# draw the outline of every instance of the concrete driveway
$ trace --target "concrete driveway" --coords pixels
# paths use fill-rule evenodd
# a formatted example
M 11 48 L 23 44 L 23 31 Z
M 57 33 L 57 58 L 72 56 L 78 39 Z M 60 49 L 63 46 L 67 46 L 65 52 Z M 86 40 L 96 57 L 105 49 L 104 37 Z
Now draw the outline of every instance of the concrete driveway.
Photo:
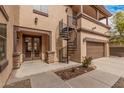
M 118 80 L 120 77 L 124 77 L 124 58 L 122 57 L 110 57 L 106 58 L 101 58 L 93 60 L 93 65 L 94 63 L 97 67 L 97 69 L 93 71 L 86 73 L 66 81 L 64 81 L 59 77 L 52 71 L 41 73 L 27 77 L 28 78 L 31 80 L 31 86 L 36 88 L 40 88 L 44 87 L 49 88 L 58 88 L 56 87 L 63 88 L 109 88 L 113 86 Z
M 101 58 L 93 60 L 93 62 L 97 67 L 97 69 L 93 71 L 87 73 L 79 76 L 70 80 L 66 81 L 72 86 L 70 87 L 82 88 L 80 87 L 89 88 L 108 88 L 113 86 L 117 81 L 120 77 L 124 77 L 124 58 L 120 57 L 109 57 L 107 58 Z

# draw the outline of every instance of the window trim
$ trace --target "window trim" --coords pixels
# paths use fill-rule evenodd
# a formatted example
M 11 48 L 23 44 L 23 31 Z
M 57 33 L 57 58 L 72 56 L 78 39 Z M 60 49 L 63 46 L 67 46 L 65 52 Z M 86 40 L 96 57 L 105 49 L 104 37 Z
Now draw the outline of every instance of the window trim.
M 48 17 L 48 13 L 45 13 L 41 11 L 34 9 L 33 8 L 33 13 L 37 13 L 36 14 Z
M 7 48 L 7 35 L 6 38 L 3 39 L 6 39 L 6 51 L 5 49 L 6 57 L 2 59 L 4 60 L 0 60 L 0 73 L 6 68 L 8 64 L 7 55 L 7 50 L 6 52 Z M 5 25 L 6 29 L 6 34 L 7 32 L 7 24 L 1 23 L 0 24 L 1 25 Z
M 38 10 L 33 8 L 33 13 L 37 13 L 36 14 L 48 17 L 48 6 L 47 9 L 47 13 L 42 11 L 43 10 Z M 42 6 L 40 5 L 39 5 L 40 7 Z

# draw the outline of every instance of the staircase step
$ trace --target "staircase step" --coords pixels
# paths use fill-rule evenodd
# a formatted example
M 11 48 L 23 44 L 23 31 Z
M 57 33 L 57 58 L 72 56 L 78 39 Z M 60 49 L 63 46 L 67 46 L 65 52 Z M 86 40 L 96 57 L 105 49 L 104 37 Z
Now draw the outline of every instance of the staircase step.
M 68 48 L 78 48 L 75 46 L 68 46 Z
M 68 49 L 68 51 L 75 51 L 77 49 Z
M 68 45 L 75 45 L 75 42 L 71 43 L 68 42 Z
M 75 46 L 76 48 L 76 45 L 74 44 L 68 44 L 68 46 Z
M 68 32 L 62 32 L 59 34 L 68 34 Z
M 68 48 L 68 50 L 76 50 L 78 48 Z
M 69 45 L 68 43 L 68 47 L 76 47 L 76 45 Z
M 64 30 L 62 31 L 69 31 L 67 30 L 71 31 L 76 29 L 72 27 L 66 27 L 62 29 Z

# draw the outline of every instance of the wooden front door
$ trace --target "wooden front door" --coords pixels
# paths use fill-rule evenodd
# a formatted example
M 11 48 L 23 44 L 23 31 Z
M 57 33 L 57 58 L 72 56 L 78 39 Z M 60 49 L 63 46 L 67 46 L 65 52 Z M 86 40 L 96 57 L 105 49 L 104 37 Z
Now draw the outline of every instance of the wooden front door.
M 23 46 L 24 56 L 24 60 L 36 60 L 41 58 L 41 37 L 35 36 L 24 36 L 24 43 L 23 44 L 24 48 Z

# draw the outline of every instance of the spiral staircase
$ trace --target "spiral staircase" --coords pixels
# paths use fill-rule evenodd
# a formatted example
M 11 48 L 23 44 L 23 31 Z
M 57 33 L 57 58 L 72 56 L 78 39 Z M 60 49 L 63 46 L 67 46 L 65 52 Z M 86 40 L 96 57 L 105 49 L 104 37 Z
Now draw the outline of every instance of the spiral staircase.
M 60 61 L 59 59 L 60 62 L 69 63 L 69 57 L 71 57 L 77 49 L 77 28 L 76 30 L 77 24 L 76 17 L 72 16 L 67 16 L 67 23 L 66 25 L 63 21 L 63 18 L 59 23 L 59 34 L 60 38 L 63 38 L 61 39 L 66 41 L 66 47 L 60 49 L 59 51 L 59 55 L 60 59 L 59 57 Z

